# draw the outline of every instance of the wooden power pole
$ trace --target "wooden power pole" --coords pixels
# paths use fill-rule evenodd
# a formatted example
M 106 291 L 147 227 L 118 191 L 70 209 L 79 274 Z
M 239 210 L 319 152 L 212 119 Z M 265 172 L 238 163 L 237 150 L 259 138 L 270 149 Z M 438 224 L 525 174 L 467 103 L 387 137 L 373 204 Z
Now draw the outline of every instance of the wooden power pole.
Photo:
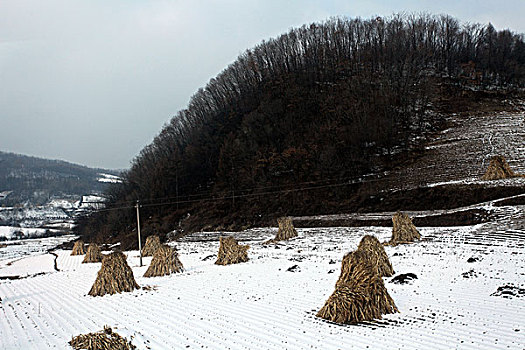
M 141 268 L 143 266 L 142 257 L 141 235 L 140 228 L 140 216 L 139 209 L 140 205 L 139 204 L 139 200 L 137 200 L 136 205 L 137 226 L 138 238 L 138 243 L 140 258 L 140 264 Z

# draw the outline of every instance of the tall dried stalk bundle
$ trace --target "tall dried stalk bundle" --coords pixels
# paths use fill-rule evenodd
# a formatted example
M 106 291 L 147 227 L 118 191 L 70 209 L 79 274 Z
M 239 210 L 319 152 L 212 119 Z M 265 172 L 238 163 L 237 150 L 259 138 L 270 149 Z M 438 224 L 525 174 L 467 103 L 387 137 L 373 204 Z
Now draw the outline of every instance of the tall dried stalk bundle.
M 382 279 L 376 272 L 370 263 L 364 252 L 358 250 L 348 254 L 343 259 L 341 270 L 341 274 L 338 280 L 334 291 L 319 311 L 316 316 L 333 322 L 345 324 L 355 324 L 376 319 L 381 319 L 383 314 L 387 314 L 399 312 L 393 300 L 388 293 Z
M 84 242 L 81 240 L 79 240 L 75 242 L 72 250 L 71 256 L 80 255 L 86 254 L 85 253 L 84 246 Z
M 494 180 L 525 176 L 514 172 L 510 167 L 504 157 L 500 155 L 491 158 L 489 165 L 485 173 L 482 177 L 481 180 Z
M 420 234 L 413 223 L 411 218 L 407 215 L 398 211 L 392 218 L 393 224 L 392 236 L 389 242 L 386 243 L 386 245 L 391 245 L 395 246 L 401 244 L 407 243 L 411 243 L 421 238 Z
M 361 240 L 358 246 L 358 250 L 364 252 L 371 265 L 375 269 L 379 276 L 384 277 L 389 277 L 393 275 L 394 271 L 391 263 L 387 255 L 383 246 L 378 239 L 374 236 L 370 235 L 365 235 Z
M 142 256 L 153 256 L 155 253 L 157 249 L 161 247 L 160 239 L 157 235 L 153 235 L 147 237 L 145 245 L 142 250 Z
M 184 270 L 183 266 L 178 257 L 177 251 L 173 248 L 166 245 L 162 245 L 162 246 L 158 248 L 154 255 L 150 265 L 144 275 L 144 277 L 152 277 L 170 275 L 168 274 L 183 272 Z
M 289 240 L 290 238 L 297 237 L 298 235 L 296 230 L 293 225 L 292 221 L 290 217 L 282 217 L 277 219 L 278 224 L 279 228 L 277 233 L 274 239 L 271 239 L 265 242 L 265 244 L 275 243 L 276 242 L 285 240 Z
M 68 343 L 76 350 L 82 349 L 93 350 L 132 350 L 137 348 L 130 341 L 116 333 L 108 326 L 104 326 L 103 331 L 81 335 L 72 338 L 72 340 Z
M 231 236 L 226 237 L 220 237 L 220 244 L 218 253 L 218 257 L 215 264 L 222 265 L 234 264 L 249 261 L 247 250 L 251 247 L 248 245 L 239 245 L 237 241 Z
M 102 259 L 103 255 L 102 255 L 100 247 L 97 244 L 91 243 L 88 247 L 86 254 L 82 263 L 97 263 L 102 261 Z
M 115 252 L 104 256 L 102 260 L 102 266 L 98 273 L 96 280 L 88 294 L 92 296 L 102 296 L 106 294 L 112 294 L 124 292 L 129 292 L 140 288 L 134 279 L 133 272 L 129 265 L 127 264 L 126 257 L 122 252 Z

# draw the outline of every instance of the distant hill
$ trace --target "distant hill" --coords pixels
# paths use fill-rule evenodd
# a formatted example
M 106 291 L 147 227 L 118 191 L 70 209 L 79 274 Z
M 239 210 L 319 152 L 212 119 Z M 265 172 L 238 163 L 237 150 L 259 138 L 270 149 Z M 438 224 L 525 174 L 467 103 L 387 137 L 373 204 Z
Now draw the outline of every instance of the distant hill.
M 34 205 L 44 204 L 53 198 L 70 198 L 92 193 L 101 193 L 106 189 L 107 183 L 114 180 L 112 176 L 117 175 L 118 171 L 92 168 L 59 160 L 52 160 L 4 152 L 0 152 L 0 204 L 9 206 L 27 203 Z

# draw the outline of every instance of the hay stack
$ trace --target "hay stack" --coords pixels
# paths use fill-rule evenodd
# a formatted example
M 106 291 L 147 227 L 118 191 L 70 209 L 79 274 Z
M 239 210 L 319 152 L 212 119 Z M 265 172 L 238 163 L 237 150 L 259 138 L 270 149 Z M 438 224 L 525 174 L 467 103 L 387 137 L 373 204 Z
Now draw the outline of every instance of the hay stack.
M 523 176 L 516 173 L 511 169 L 506 160 L 503 156 L 499 155 L 500 156 L 495 156 L 491 158 L 489 165 L 485 173 L 481 179 L 484 180 L 493 180 L 504 179 Z
M 383 314 L 387 314 L 399 312 L 393 300 L 388 293 L 381 277 L 378 275 L 363 251 L 358 251 L 347 254 L 343 259 L 341 270 L 341 274 L 336 284 L 335 290 L 319 311 L 316 316 L 333 322 L 345 324 L 355 324 L 376 319 L 381 319 Z
M 72 338 L 72 340 L 68 342 L 74 349 L 101 350 L 132 350 L 137 348 L 130 341 L 116 333 L 108 326 L 104 326 L 103 331 L 82 335 L 82 334 Z
M 145 245 L 142 250 L 142 256 L 153 256 L 155 253 L 157 249 L 161 247 L 160 239 L 157 235 L 153 235 L 147 237 Z
M 392 236 L 389 242 L 386 243 L 386 245 L 395 245 L 407 243 L 411 243 L 421 238 L 420 234 L 413 223 L 412 224 L 412 219 L 405 214 L 398 211 L 392 218 L 393 224 Z
M 84 242 L 81 240 L 79 240 L 75 242 L 72 250 L 71 256 L 79 255 L 83 255 L 85 254 L 84 247 Z
M 358 246 L 358 250 L 364 252 L 370 263 L 376 271 L 380 277 L 389 277 L 393 275 L 394 271 L 391 263 L 387 255 L 383 246 L 375 236 L 367 235 L 363 237 Z
M 162 245 L 162 246 L 158 248 L 154 255 L 150 265 L 144 275 L 144 277 L 148 277 L 163 276 L 168 275 L 172 273 L 176 273 L 183 272 L 183 266 L 178 257 L 177 251 L 173 248 L 166 245 Z
M 279 228 L 275 238 L 267 241 L 264 243 L 267 244 L 274 243 L 279 241 L 288 240 L 291 238 L 296 237 L 298 236 L 297 232 L 294 227 L 292 221 L 290 217 L 282 217 L 277 219 L 278 224 Z
M 102 255 L 101 250 L 99 246 L 93 243 L 91 243 L 88 247 L 86 254 L 82 263 L 97 263 L 102 261 Z
M 215 264 L 221 265 L 225 265 L 238 263 L 245 262 L 249 260 L 248 256 L 247 251 L 250 247 L 249 245 L 239 245 L 237 241 L 231 236 L 226 237 L 220 237 L 220 244 L 218 253 L 218 257 Z
M 134 279 L 133 272 L 129 265 L 127 264 L 126 257 L 122 252 L 115 252 L 104 256 L 102 260 L 102 266 L 98 273 L 97 278 L 90 291 L 88 294 L 92 296 L 102 296 L 106 294 L 112 294 L 124 292 L 130 292 L 136 289 L 140 288 Z

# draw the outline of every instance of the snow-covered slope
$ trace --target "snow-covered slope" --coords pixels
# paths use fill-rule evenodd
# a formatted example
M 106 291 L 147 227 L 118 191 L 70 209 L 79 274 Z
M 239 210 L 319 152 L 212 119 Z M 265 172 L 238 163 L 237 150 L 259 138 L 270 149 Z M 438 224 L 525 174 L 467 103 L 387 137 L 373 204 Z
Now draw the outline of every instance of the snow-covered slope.
M 122 182 L 121 178 L 118 176 L 110 174 L 103 173 L 99 173 L 96 175 L 100 176 L 97 178 L 97 181 L 101 182 L 112 183 L 118 183 Z
M 406 189 L 421 186 L 434 186 L 438 184 L 481 183 L 489 186 L 495 184 L 490 181 L 481 181 L 480 177 L 484 174 L 492 156 L 499 155 L 505 156 L 511 168 L 518 173 L 525 173 L 525 103 L 508 108 L 519 111 L 484 114 L 474 114 L 460 117 L 456 115 L 449 116 L 449 123 L 453 126 L 439 133 L 428 145 L 424 156 L 414 158 L 412 162 L 401 168 L 395 169 L 385 177 L 370 180 L 370 184 L 379 190 L 390 189 Z M 525 181 L 521 179 L 514 179 L 503 182 L 497 182 L 498 185 L 524 185 Z
M 91 297 L 87 295 L 101 264 L 81 264 L 83 256 L 70 256 L 70 251 L 59 251 L 57 260 L 60 271 L 25 279 L 8 281 L 0 280 L 0 349 L 17 349 L 68 348 L 67 342 L 74 335 L 101 329 L 106 324 L 115 327 L 117 332 L 132 339 L 139 349 L 178 349 L 182 348 L 235 349 L 452 349 L 522 349 L 525 345 L 525 295 L 519 294 L 525 287 L 525 226 L 525 206 L 492 208 L 494 221 L 470 227 L 420 228 L 424 240 L 416 244 L 385 248 L 397 273 L 415 273 L 418 278 L 405 285 L 392 283 L 390 278 L 385 279 L 386 285 L 401 312 L 370 324 L 355 326 L 344 326 L 326 322 L 314 316 L 333 290 L 343 254 L 356 248 L 363 234 L 373 234 L 383 241 L 390 237 L 390 229 L 374 227 L 297 229 L 300 237 L 278 245 L 262 246 L 262 241 L 274 236 L 277 229 L 257 229 L 234 234 L 240 240 L 251 245 L 249 262 L 230 266 L 214 266 L 220 233 L 212 232 L 191 235 L 176 244 L 187 272 L 166 277 L 142 278 L 151 258 L 144 258 L 145 266 L 138 267 L 138 252 L 128 252 L 128 259 L 138 283 L 151 289 L 111 296 Z M 510 287 L 502 293 L 496 293 L 502 286 Z M 287 271 L 296 264 L 295 272 Z
M 70 219 L 70 216 L 63 208 L 50 206 L 36 206 L 38 207 L 16 208 L 0 208 L 0 222 L 4 222 L 14 226 L 31 227 L 38 227 L 47 223 L 60 221 L 61 222 Z

